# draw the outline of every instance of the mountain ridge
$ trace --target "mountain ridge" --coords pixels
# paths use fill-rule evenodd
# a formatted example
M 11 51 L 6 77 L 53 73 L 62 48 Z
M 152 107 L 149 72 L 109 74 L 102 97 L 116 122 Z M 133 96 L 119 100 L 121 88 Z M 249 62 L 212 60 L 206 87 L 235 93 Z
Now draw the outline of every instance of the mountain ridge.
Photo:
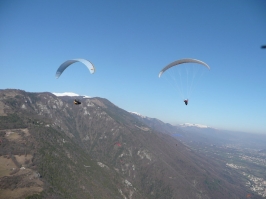
M 226 168 L 197 154 L 188 147 L 171 137 L 172 130 L 179 131 L 171 125 L 162 122 L 158 125 L 150 126 L 126 111 L 113 104 L 109 100 L 102 98 L 83 98 L 79 106 L 73 104 L 73 98 L 59 97 L 47 92 L 43 93 L 30 93 L 18 90 L 0 90 L 0 122 L 5 123 L 1 128 L 1 153 L 2 161 L 11 158 L 16 162 L 20 154 L 24 159 L 23 164 L 16 166 L 18 173 L 0 176 L 1 182 L 0 187 L 7 195 L 10 187 L 6 187 L 7 180 L 17 182 L 13 190 L 17 191 L 21 189 L 20 182 L 16 177 L 24 178 L 21 172 L 22 165 L 32 173 L 38 172 L 42 178 L 38 178 L 44 185 L 30 181 L 32 189 L 39 186 L 43 190 L 35 193 L 41 198 L 96 198 L 132 198 L 207 198 L 241 198 L 247 194 L 244 187 L 238 183 L 237 176 L 230 174 Z M 153 120 L 160 121 L 156 119 L 149 119 L 150 125 Z M 12 132 L 12 137 L 8 137 L 8 132 Z M 164 130 L 160 126 L 165 126 Z

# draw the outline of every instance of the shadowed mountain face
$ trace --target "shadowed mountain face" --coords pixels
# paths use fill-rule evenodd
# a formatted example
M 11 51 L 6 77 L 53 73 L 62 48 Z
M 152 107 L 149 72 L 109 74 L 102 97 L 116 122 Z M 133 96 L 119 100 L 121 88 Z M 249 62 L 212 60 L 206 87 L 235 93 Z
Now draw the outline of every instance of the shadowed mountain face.
M 102 198 L 153 199 L 200 198 L 204 199 L 219 198 L 245 198 L 247 193 L 234 173 L 229 173 L 225 166 L 197 154 L 181 143 L 163 132 L 157 126 L 149 126 L 130 113 L 121 109 L 105 99 L 99 98 L 93 98 L 81 99 L 81 105 L 74 105 L 72 97 L 57 97 L 50 93 L 29 93 L 19 90 L 0 90 L 0 195 L 5 198 L 65 198 Z M 167 131 L 171 131 L 171 125 Z

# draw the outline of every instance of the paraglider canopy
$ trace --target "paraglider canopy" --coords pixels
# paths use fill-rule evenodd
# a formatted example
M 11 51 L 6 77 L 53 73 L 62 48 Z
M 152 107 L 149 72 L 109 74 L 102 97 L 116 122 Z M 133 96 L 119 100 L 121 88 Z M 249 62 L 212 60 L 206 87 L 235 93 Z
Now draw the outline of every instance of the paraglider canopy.
M 159 74 L 159 77 L 161 77 L 161 76 L 165 71 L 174 66 L 176 66 L 180 64 L 187 63 L 197 63 L 202 65 L 209 69 L 211 68 L 208 65 L 202 61 L 196 59 L 188 58 L 184 58 L 186 59 L 181 59 L 173 62 L 169 64 L 162 69 Z
M 262 49 L 266 49 L 266 45 L 262 45 L 261 47 Z
M 164 67 L 159 73 L 159 77 L 160 79 L 163 74 L 163 78 L 169 82 L 176 90 L 180 95 L 186 105 L 188 105 L 188 99 L 190 99 L 192 92 L 200 79 L 205 71 L 207 71 L 206 69 L 210 70 L 210 66 L 208 65 L 204 62 L 203 61 L 191 58 L 183 58 L 185 59 L 180 59 L 173 62 L 172 62 Z
M 60 76 L 67 67 L 76 62 L 80 62 L 84 64 L 89 70 L 92 75 L 95 71 L 95 68 L 93 64 L 89 61 L 84 59 L 71 59 L 73 60 L 68 60 L 61 64 L 56 73 L 56 78 L 59 78 Z

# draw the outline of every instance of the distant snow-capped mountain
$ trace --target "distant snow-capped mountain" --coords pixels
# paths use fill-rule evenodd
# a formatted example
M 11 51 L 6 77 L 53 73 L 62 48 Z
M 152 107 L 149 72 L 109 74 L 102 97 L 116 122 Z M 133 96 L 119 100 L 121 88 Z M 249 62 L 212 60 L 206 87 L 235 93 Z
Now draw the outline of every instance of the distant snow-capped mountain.
M 65 92 L 63 93 L 52 93 L 55 95 L 59 97 L 66 96 L 74 97 L 79 96 L 83 98 L 92 98 L 90 96 L 86 96 L 77 94 L 72 92 Z
M 136 112 L 128 112 L 136 115 L 137 115 L 143 118 L 147 118 L 147 117 L 140 114 Z
M 54 95 L 59 96 L 80 96 L 78 94 L 71 92 L 65 92 L 63 93 L 53 93 Z
M 205 128 L 211 128 L 211 127 L 204 125 L 200 124 L 196 124 L 184 123 L 185 124 L 180 124 L 177 126 L 182 127 L 192 127 Z
M 179 124 L 175 126 L 180 127 L 185 127 L 183 128 L 188 127 L 195 127 L 203 129 L 206 128 L 212 128 L 212 127 L 205 125 L 199 124 L 195 124 L 185 123 L 183 124 Z M 135 112 L 131 112 L 129 113 L 134 114 L 142 118 L 151 119 L 157 120 L 161 122 L 161 121 L 155 118 L 150 118 L 146 116 L 141 115 L 140 113 Z

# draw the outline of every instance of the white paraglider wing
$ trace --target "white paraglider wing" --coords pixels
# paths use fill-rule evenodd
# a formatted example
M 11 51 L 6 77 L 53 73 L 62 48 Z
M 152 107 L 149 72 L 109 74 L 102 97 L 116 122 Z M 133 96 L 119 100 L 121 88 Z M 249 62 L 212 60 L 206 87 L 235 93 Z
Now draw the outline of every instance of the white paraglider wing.
M 159 74 L 159 78 L 162 78 L 168 82 L 173 87 L 183 100 L 184 101 L 186 105 L 192 94 L 197 85 L 199 85 L 201 81 L 200 81 L 203 74 L 207 71 L 206 69 L 210 70 L 210 67 L 204 62 L 200 60 L 189 58 L 183 58 L 185 59 L 180 59 L 171 63 L 167 65 L 161 70 Z
M 197 63 L 202 65 L 209 69 L 211 68 L 204 62 L 196 59 L 188 58 L 184 58 L 186 59 L 181 59 L 173 62 L 169 64 L 162 69 L 159 74 L 159 77 L 161 77 L 161 76 L 165 71 L 174 66 L 176 66 L 180 64 L 189 63 Z
M 56 78 L 59 78 L 60 76 L 67 67 L 76 62 L 80 62 L 84 64 L 89 70 L 92 75 L 95 71 L 95 68 L 93 64 L 89 61 L 84 59 L 71 59 L 73 60 L 68 60 L 61 64 L 56 73 Z

